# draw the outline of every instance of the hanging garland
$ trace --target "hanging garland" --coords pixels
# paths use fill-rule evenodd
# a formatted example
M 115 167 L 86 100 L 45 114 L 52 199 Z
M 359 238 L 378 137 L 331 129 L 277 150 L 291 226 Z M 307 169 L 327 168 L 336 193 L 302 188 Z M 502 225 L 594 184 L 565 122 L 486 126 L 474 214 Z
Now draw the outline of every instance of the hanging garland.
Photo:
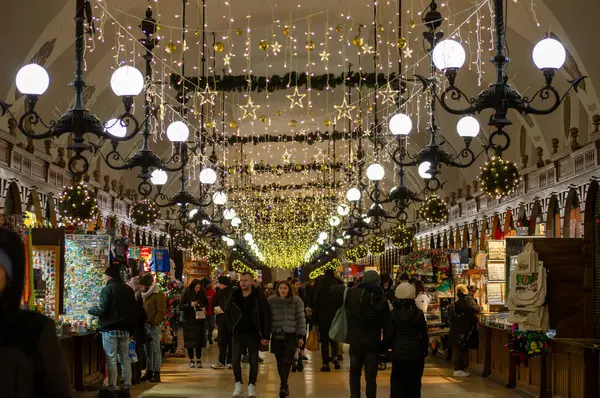
M 225 256 L 223 252 L 219 250 L 212 250 L 209 254 L 207 258 L 207 263 L 212 267 L 217 267 L 221 265 L 222 265 L 225 260 Z
M 297 173 L 311 171 L 317 171 L 338 170 L 342 169 L 346 170 L 350 170 L 355 166 L 352 164 L 348 164 L 340 162 L 330 163 L 318 163 L 316 162 L 304 164 L 269 165 L 262 162 L 261 163 L 250 165 L 234 165 L 228 168 L 229 175 L 240 174 L 264 173 L 271 172 L 280 174 L 285 173 L 295 172 Z
M 196 237 L 193 233 L 188 230 L 184 229 L 176 232 L 173 238 L 173 245 L 180 250 L 187 250 L 192 248 L 196 242 Z
M 330 269 L 334 271 L 343 264 L 341 262 L 340 260 L 336 258 L 327 263 L 322 266 L 317 268 L 310 273 L 309 275 L 309 279 L 315 279 L 324 274 L 327 269 Z
M 59 196 L 58 203 L 58 212 L 62 219 L 63 224 L 72 225 L 86 224 L 94 221 L 99 213 L 99 209 L 97 204 L 97 200 L 94 193 L 87 188 L 87 186 L 82 180 L 75 184 L 64 189 Z
M 253 269 L 249 267 L 244 263 L 237 259 L 232 262 L 232 267 L 236 272 L 240 273 L 244 272 L 248 272 L 251 273 L 256 279 L 258 276 L 258 272 Z
M 296 190 L 319 189 L 324 189 L 339 188 L 342 184 L 339 182 L 335 182 L 331 183 L 314 183 L 298 184 L 282 185 L 274 183 L 267 185 L 255 185 L 247 187 L 237 188 L 229 188 L 227 192 L 242 192 L 246 191 L 251 192 L 264 192 L 278 190 Z
M 146 199 L 142 199 L 141 201 L 133 205 L 131 210 L 130 217 L 135 224 L 139 226 L 144 227 L 149 226 L 155 223 L 160 217 L 160 210 L 158 206 L 153 201 Z
M 356 132 L 348 132 L 335 130 L 331 132 L 327 131 L 323 132 L 319 131 L 304 133 L 296 133 L 292 135 L 288 135 L 284 134 L 280 135 L 273 135 L 269 134 L 246 136 L 243 137 L 235 135 L 227 137 L 219 137 L 216 142 L 222 145 L 229 146 L 237 144 L 251 144 L 255 145 L 265 143 L 305 143 L 309 145 L 322 142 L 345 140 L 358 140 L 362 135 L 362 133 Z
M 383 238 L 377 236 L 373 236 L 369 241 L 368 244 L 369 250 L 371 254 L 376 255 L 384 254 L 386 246 Z
M 414 233 L 410 230 L 407 229 L 405 225 L 400 225 L 392 230 L 390 234 L 391 241 L 397 248 L 402 249 L 409 247 L 414 237 Z
M 365 258 L 368 255 L 369 251 L 366 246 L 362 245 L 359 245 L 346 251 L 346 258 L 351 262 L 356 262 L 360 260 Z
M 479 179 L 481 182 L 482 191 L 488 196 L 498 199 L 504 198 L 515 192 L 518 187 L 520 179 L 520 174 L 517 165 L 514 163 L 503 159 L 497 156 L 494 156 L 481 167 L 481 171 Z
M 278 75 L 264 76 L 232 75 L 201 77 L 185 77 L 185 92 L 192 92 L 203 89 L 208 85 L 216 91 L 233 92 L 246 92 L 250 86 L 252 91 L 261 92 L 267 90 L 271 92 L 279 90 L 286 90 L 290 88 L 290 82 L 294 82 L 296 87 L 308 86 L 308 75 L 304 73 L 291 72 L 282 76 Z M 347 73 L 314 75 L 310 76 L 310 84 L 311 90 L 322 91 L 335 88 L 339 86 L 377 88 L 385 87 L 389 81 L 393 90 L 399 90 L 396 74 L 372 73 L 348 72 Z M 171 87 L 180 92 L 184 81 L 179 74 L 173 72 L 170 76 Z
M 204 242 L 200 240 L 196 241 L 192 248 L 192 254 L 195 259 L 205 259 L 208 255 L 210 252 L 210 247 Z
M 448 211 L 446 202 L 436 195 L 434 194 L 429 197 L 422 205 L 419 211 L 421 216 L 426 222 L 436 224 L 445 221 L 448 216 Z

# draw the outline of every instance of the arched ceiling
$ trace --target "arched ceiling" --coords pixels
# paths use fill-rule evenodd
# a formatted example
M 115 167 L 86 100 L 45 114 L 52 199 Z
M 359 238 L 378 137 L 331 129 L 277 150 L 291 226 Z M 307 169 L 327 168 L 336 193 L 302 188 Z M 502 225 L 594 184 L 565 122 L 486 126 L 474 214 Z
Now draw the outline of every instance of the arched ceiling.
M 292 70 L 339 74 L 348 69 L 373 71 L 373 57 L 350 44 L 362 24 L 362 38 L 373 46 L 373 4 L 367 1 L 307 0 L 292 2 L 277 0 L 206 0 L 207 68 L 209 74 L 221 74 L 224 69 L 236 75 L 247 74 L 249 66 L 254 75 L 282 75 Z M 598 97 L 595 86 L 600 84 L 600 54 L 592 44 L 600 35 L 593 26 L 600 9 L 600 2 L 585 0 L 508 0 L 507 42 L 510 56 L 509 76 L 512 85 L 524 95 L 531 95 L 543 84 L 543 78 L 532 62 L 531 51 L 536 42 L 551 31 L 563 42 L 570 54 L 566 66 L 556 75 L 555 86 L 562 92 L 568 87 L 568 81 L 580 74 L 589 76 L 583 90 L 570 96 L 570 105 L 548 116 L 524 118 L 514 113 L 509 116 L 514 123 L 508 130 L 513 142 L 505 157 L 520 164 L 522 154 L 528 154 L 530 165 L 535 161 L 534 147 L 542 147 L 547 157 L 551 151 L 551 139 L 558 138 L 561 148 L 568 144 L 568 127 L 579 127 L 581 143 L 587 141 L 591 116 L 598 112 Z M 92 4 L 97 34 L 88 38 L 86 79 L 90 86 L 88 106 L 103 120 L 114 117 L 122 107 L 109 86 L 111 73 L 119 62 L 133 65 L 144 71 L 143 50 L 134 40 L 142 37 L 138 26 L 147 6 L 151 5 L 160 26 L 161 41 L 155 52 L 154 81 L 167 82 L 170 73 L 180 71 L 182 1 L 94 0 Z M 51 87 L 39 101 L 38 110 L 50 120 L 68 109 L 73 96 L 68 85 L 73 76 L 73 22 L 75 0 L 46 2 L 23 0 L 7 2 L 0 17 L 0 53 L 4 54 L 0 68 L 0 96 L 9 103 L 17 102 L 17 109 L 22 109 L 22 100 L 15 92 L 14 77 L 19 68 L 33 59 L 43 62 L 51 77 Z M 339 87 L 329 92 L 310 91 L 312 113 L 308 111 L 308 95 L 304 100 L 304 107 L 291 109 L 287 96 L 293 93 L 292 89 L 251 95 L 254 103 L 261 106 L 257 113 L 266 117 L 267 122 L 243 120 L 240 106 L 247 102 L 244 92 L 225 93 L 225 109 L 215 109 L 215 116 L 224 111 L 224 135 L 281 134 L 329 129 L 322 124 L 324 120 L 332 120 L 337 113 L 333 107 L 342 103 L 343 89 Z M 476 0 L 446 0 L 440 10 L 447 19 L 440 29 L 462 42 L 469 53 L 466 66 L 459 72 L 457 83 L 465 92 L 475 96 L 495 76 L 488 60 L 491 55 L 490 4 Z M 403 75 L 427 74 L 428 62 L 422 43 L 422 27 L 419 14 L 430 1 L 390 0 L 379 6 L 377 22 L 383 29 L 378 31 L 380 72 L 390 73 L 398 71 L 396 36 L 398 2 L 402 1 L 402 35 L 407 38 L 410 55 L 403 58 Z M 219 156 L 230 164 L 245 162 L 281 164 L 286 151 L 296 163 L 310 162 L 323 156 L 333 157 L 333 146 L 323 143 L 310 146 L 305 144 L 232 145 L 227 151 L 218 148 Z M 189 0 L 187 6 L 187 46 L 185 64 L 188 77 L 200 75 L 201 35 L 194 34 L 201 26 L 201 0 Z M 415 127 L 410 137 L 409 150 L 413 152 L 427 144 L 425 97 L 415 94 L 408 105 Z M 158 123 L 153 149 L 167 157 L 171 150 L 163 129 L 173 116 L 168 104 L 174 104 L 175 90 L 164 84 L 156 88 L 164 100 L 164 120 Z M 469 169 L 443 169 L 446 194 L 477 179 L 483 156 Z M 280 183 L 286 184 L 316 181 L 323 178 L 322 172 L 278 174 L 269 173 L 251 176 L 254 184 Z M 454 130 L 458 118 L 439 109 L 438 114 L 447 147 L 459 150 L 464 145 Z M 135 188 L 137 171 L 118 173 L 101 164 L 101 171 Z M 372 124 L 373 115 L 366 110 L 373 97 L 373 90 L 363 89 L 361 106 L 365 125 Z M 383 155 L 386 168 L 385 189 L 392 187 L 396 180 L 394 167 Z M 283 44 L 282 52 L 274 56 L 271 48 L 265 52 L 258 49 L 259 40 Z M 410 188 L 418 192 L 424 185 L 414 170 L 408 170 Z M 348 145 L 339 141 L 335 148 L 337 159 L 347 163 Z M 212 48 L 212 31 L 225 45 L 225 52 L 214 55 Z M 138 138 L 119 146 L 121 153 L 132 153 L 140 146 Z M 310 52 L 305 49 L 306 32 L 311 32 L 317 49 Z M 384 120 L 396 107 L 379 107 L 379 121 Z M 174 42 L 179 49 L 171 55 L 164 50 L 168 42 Z M 374 159 L 370 143 L 365 143 L 368 164 Z M 136 99 L 136 114 L 142 117 L 142 96 Z M 322 62 L 319 54 L 326 48 L 330 54 L 328 62 Z M 487 134 L 487 115 L 478 115 L 483 129 Z M 238 121 L 239 132 L 228 127 L 229 120 Z M 231 66 L 224 66 L 224 55 L 232 53 Z M 359 90 L 351 89 L 353 101 L 358 100 Z M 179 187 L 177 182 L 166 187 L 172 193 Z M 65 138 L 55 141 L 56 146 L 66 146 Z M 286 25 L 292 26 L 288 37 L 282 32 Z M 249 61 L 244 55 L 247 41 L 250 49 Z M 288 126 L 292 119 L 299 121 L 296 129 Z M 411 18 L 418 22 L 415 28 L 408 27 Z M 199 122 L 192 116 L 189 121 L 197 128 Z M 417 88 L 409 86 L 408 98 Z M 308 94 L 301 86 L 300 93 Z

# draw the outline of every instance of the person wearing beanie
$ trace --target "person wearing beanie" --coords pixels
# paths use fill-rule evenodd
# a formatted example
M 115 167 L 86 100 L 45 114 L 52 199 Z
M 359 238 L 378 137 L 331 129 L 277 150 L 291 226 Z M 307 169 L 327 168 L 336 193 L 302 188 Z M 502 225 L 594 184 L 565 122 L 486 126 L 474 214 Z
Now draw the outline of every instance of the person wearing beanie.
M 137 313 L 134 293 L 132 288 L 125 284 L 120 275 L 120 266 L 111 264 L 105 271 L 105 278 L 106 284 L 101 291 L 99 304 L 89 309 L 88 314 L 99 317 L 99 329 L 101 333 L 103 346 L 107 360 L 108 376 L 108 386 L 106 390 L 100 392 L 100 396 L 114 397 L 116 393 L 118 397 L 131 397 L 129 390 L 132 384 L 132 371 L 129 353 L 129 346 L 130 336 L 135 335 L 137 328 Z M 123 378 L 122 386 L 119 391 L 117 384 L 118 376 L 117 358 L 119 360 Z
M 146 344 L 147 360 L 146 372 L 141 381 L 148 381 L 152 383 L 161 383 L 160 373 L 162 358 L 161 345 L 160 347 L 161 330 L 160 326 L 166 314 L 166 295 L 160 290 L 160 286 L 154 282 L 154 277 L 150 274 L 145 274 L 139 279 L 139 284 L 142 291 L 142 296 L 145 310 L 147 314 L 146 333 L 150 337 L 150 341 Z
M 478 316 L 480 309 L 468 288 L 463 284 L 456 286 L 457 295 L 457 299 L 451 308 L 450 321 L 451 325 L 449 339 L 454 348 L 454 377 L 464 377 L 469 376 L 468 367 L 468 358 L 467 353 L 470 348 L 477 348 L 479 344 L 477 329 L 478 320 Z
M 428 329 L 424 314 L 417 306 L 415 301 L 416 289 L 414 285 L 405 281 L 396 287 L 392 313 L 385 339 L 384 347 L 392 347 L 392 370 L 390 382 L 391 386 L 390 396 L 401 398 L 417 398 L 421 396 L 421 380 L 424 369 L 424 361 L 428 354 Z
M 378 364 L 382 333 L 387 329 L 390 313 L 389 304 L 380 285 L 380 277 L 377 271 L 365 271 L 362 281 L 357 287 L 346 290 L 345 308 L 347 309 L 348 333 L 346 343 L 350 344 L 350 385 L 351 397 L 361 398 L 361 374 L 364 366 L 366 384 L 366 398 L 376 398 L 377 390 L 376 378 L 378 371 Z
M 232 335 L 228 327 L 226 318 L 224 315 L 229 299 L 233 290 L 230 279 L 225 275 L 221 275 L 218 279 L 218 290 L 216 293 L 212 303 L 212 307 L 216 317 L 216 323 L 218 331 L 218 337 L 217 337 L 219 352 L 217 364 L 210 365 L 214 369 L 223 369 L 227 368 L 232 369 Z
M 0 227 L 0 397 L 6 398 L 23 397 L 60 397 L 69 398 L 73 397 L 73 391 L 60 343 L 57 336 L 54 322 L 43 314 L 21 309 L 20 302 L 25 284 L 25 248 L 20 238 L 16 233 Z

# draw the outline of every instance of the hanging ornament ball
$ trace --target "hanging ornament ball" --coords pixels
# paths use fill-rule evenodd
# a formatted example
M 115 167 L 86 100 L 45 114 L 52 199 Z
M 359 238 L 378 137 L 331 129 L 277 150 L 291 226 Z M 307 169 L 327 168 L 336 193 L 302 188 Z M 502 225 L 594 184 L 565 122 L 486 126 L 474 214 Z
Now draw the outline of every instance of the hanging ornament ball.
M 225 46 L 224 46 L 223 42 L 219 41 L 215 43 L 213 47 L 215 51 L 219 53 L 224 51 Z
M 265 123 L 267 119 L 265 115 L 260 115 L 259 118 L 260 121 L 264 123 L 264 121 Z
M 59 196 L 58 205 L 58 212 L 61 217 L 62 223 L 66 225 L 72 225 L 87 224 L 95 220 L 99 212 L 95 193 L 88 189 L 86 184 L 81 181 L 74 185 L 66 188 Z
M 435 194 L 429 197 L 422 205 L 419 211 L 421 216 L 426 222 L 434 224 L 440 223 L 446 220 L 448 214 L 447 203 Z
M 166 44 L 165 51 L 170 54 L 171 54 L 177 51 L 177 47 L 175 43 L 171 42 L 170 42 Z
M 269 46 L 266 40 L 261 40 L 259 43 L 259 49 L 263 51 L 265 51 L 267 50 Z
M 158 24 L 156 26 L 156 30 L 158 31 L 162 30 L 162 25 Z
M 243 30 L 240 28 L 239 27 L 236 31 L 236 35 L 241 36 L 243 35 Z
M 372 106 L 368 106 L 367 109 L 368 112 L 372 112 L 373 111 L 373 107 Z
M 379 255 L 384 253 L 385 251 L 385 241 L 381 238 L 377 236 L 374 236 L 369 240 L 368 244 L 369 250 L 371 254 L 375 255 Z
M 308 40 L 305 44 L 305 48 L 310 51 L 314 50 L 316 46 L 314 41 L 312 40 Z
M 289 126 L 292 127 L 296 127 L 297 125 L 297 121 L 294 119 L 293 119 L 289 122 Z
M 290 28 L 289 26 L 285 26 L 283 30 L 283 34 L 286 36 L 288 36 L 290 33 Z
M 192 248 L 192 250 L 193 256 L 197 259 L 206 259 L 206 258 L 210 252 L 210 247 L 205 243 L 201 241 L 196 241 Z
M 488 196 L 498 199 L 504 198 L 515 192 L 518 187 L 520 180 L 520 174 L 517 165 L 514 163 L 503 159 L 497 156 L 494 156 L 481 167 L 480 180 L 483 192 Z
M 211 129 L 216 126 L 216 123 L 212 121 L 209 121 L 205 122 L 205 128 L 207 129 Z
M 200 36 L 201 32 L 199 29 L 196 29 L 194 33 L 195 36 Z
M 407 46 L 407 39 L 403 37 L 402 37 L 397 40 L 397 44 L 398 48 L 403 49 L 405 49 Z
M 276 113 L 277 116 L 281 116 L 282 112 L 279 110 L 277 110 Z
M 133 205 L 131 211 L 130 217 L 135 224 L 139 226 L 144 227 L 152 225 L 160 218 L 160 209 L 152 200 L 144 199 L 139 202 Z
M 384 27 L 381 25 L 379 25 L 378 28 L 378 32 L 382 32 L 384 31 Z
M 364 43 L 364 41 L 362 37 L 358 35 L 359 36 L 355 36 L 352 40 L 352 44 L 357 47 L 362 47 Z
M 238 127 L 237 121 L 233 120 L 229 122 L 229 127 L 235 129 Z
M 330 127 L 332 123 L 331 124 L 331 120 L 327 119 L 325 120 L 324 121 L 324 126 L 326 127 Z
M 397 227 L 391 231 L 390 237 L 392 242 L 397 248 L 402 249 L 409 247 L 414 237 L 414 233 L 406 228 L 406 226 L 401 224 Z
M 408 27 L 412 29 L 416 27 L 416 24 L 414 20 L 410 20 L 408 24 L 410 26 Z
M 343 32 L 342 31 L 342 27 L 341 25 L 337 25 L 335 29 L 337 33 Z
M 196 242 L 196 238 L 194 234 L 188 230 L 183 230 L 177 231 L 173 237 L 172 243 L 175 247 L 181 250 L 186 250 L 190 249 L 194 246 Z

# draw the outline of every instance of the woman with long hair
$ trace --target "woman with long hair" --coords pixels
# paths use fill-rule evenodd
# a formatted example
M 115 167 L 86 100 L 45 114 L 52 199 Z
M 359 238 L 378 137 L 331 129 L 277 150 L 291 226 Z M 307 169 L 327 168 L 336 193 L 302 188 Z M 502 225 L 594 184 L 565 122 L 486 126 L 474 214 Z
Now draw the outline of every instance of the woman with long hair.
M 206 311 L 208 304 L 208 300 L 205 292 L 202 288 L 200 279 L 194 279 L 185 291 L 181 300 L 180 309 L 183 313 L 183 331 L 185 344 L 185 348 L 187 348 L 190 361 L 189 368 L 202 368 L 201 357 L 202 348 L 206 347 L 206 338 L 205 327 Z M 196 355 L 196 362 L 194 362 L 194 350 Z
M 302 346 L 306 333 L 306 323 L 303 300 L 300 297 L 293 295 L 292 288 L 289 282 L 283 281 L 278 285 L 276 294 L 268 299 L 271 310 L 272 317 L 271 330 L 271 352 L 275 354 L 280 378 L 280 387 L 279 394 L 280 398 L 289 396 L 289 389 L 288 380 L 295 353 L 297 347 Z

